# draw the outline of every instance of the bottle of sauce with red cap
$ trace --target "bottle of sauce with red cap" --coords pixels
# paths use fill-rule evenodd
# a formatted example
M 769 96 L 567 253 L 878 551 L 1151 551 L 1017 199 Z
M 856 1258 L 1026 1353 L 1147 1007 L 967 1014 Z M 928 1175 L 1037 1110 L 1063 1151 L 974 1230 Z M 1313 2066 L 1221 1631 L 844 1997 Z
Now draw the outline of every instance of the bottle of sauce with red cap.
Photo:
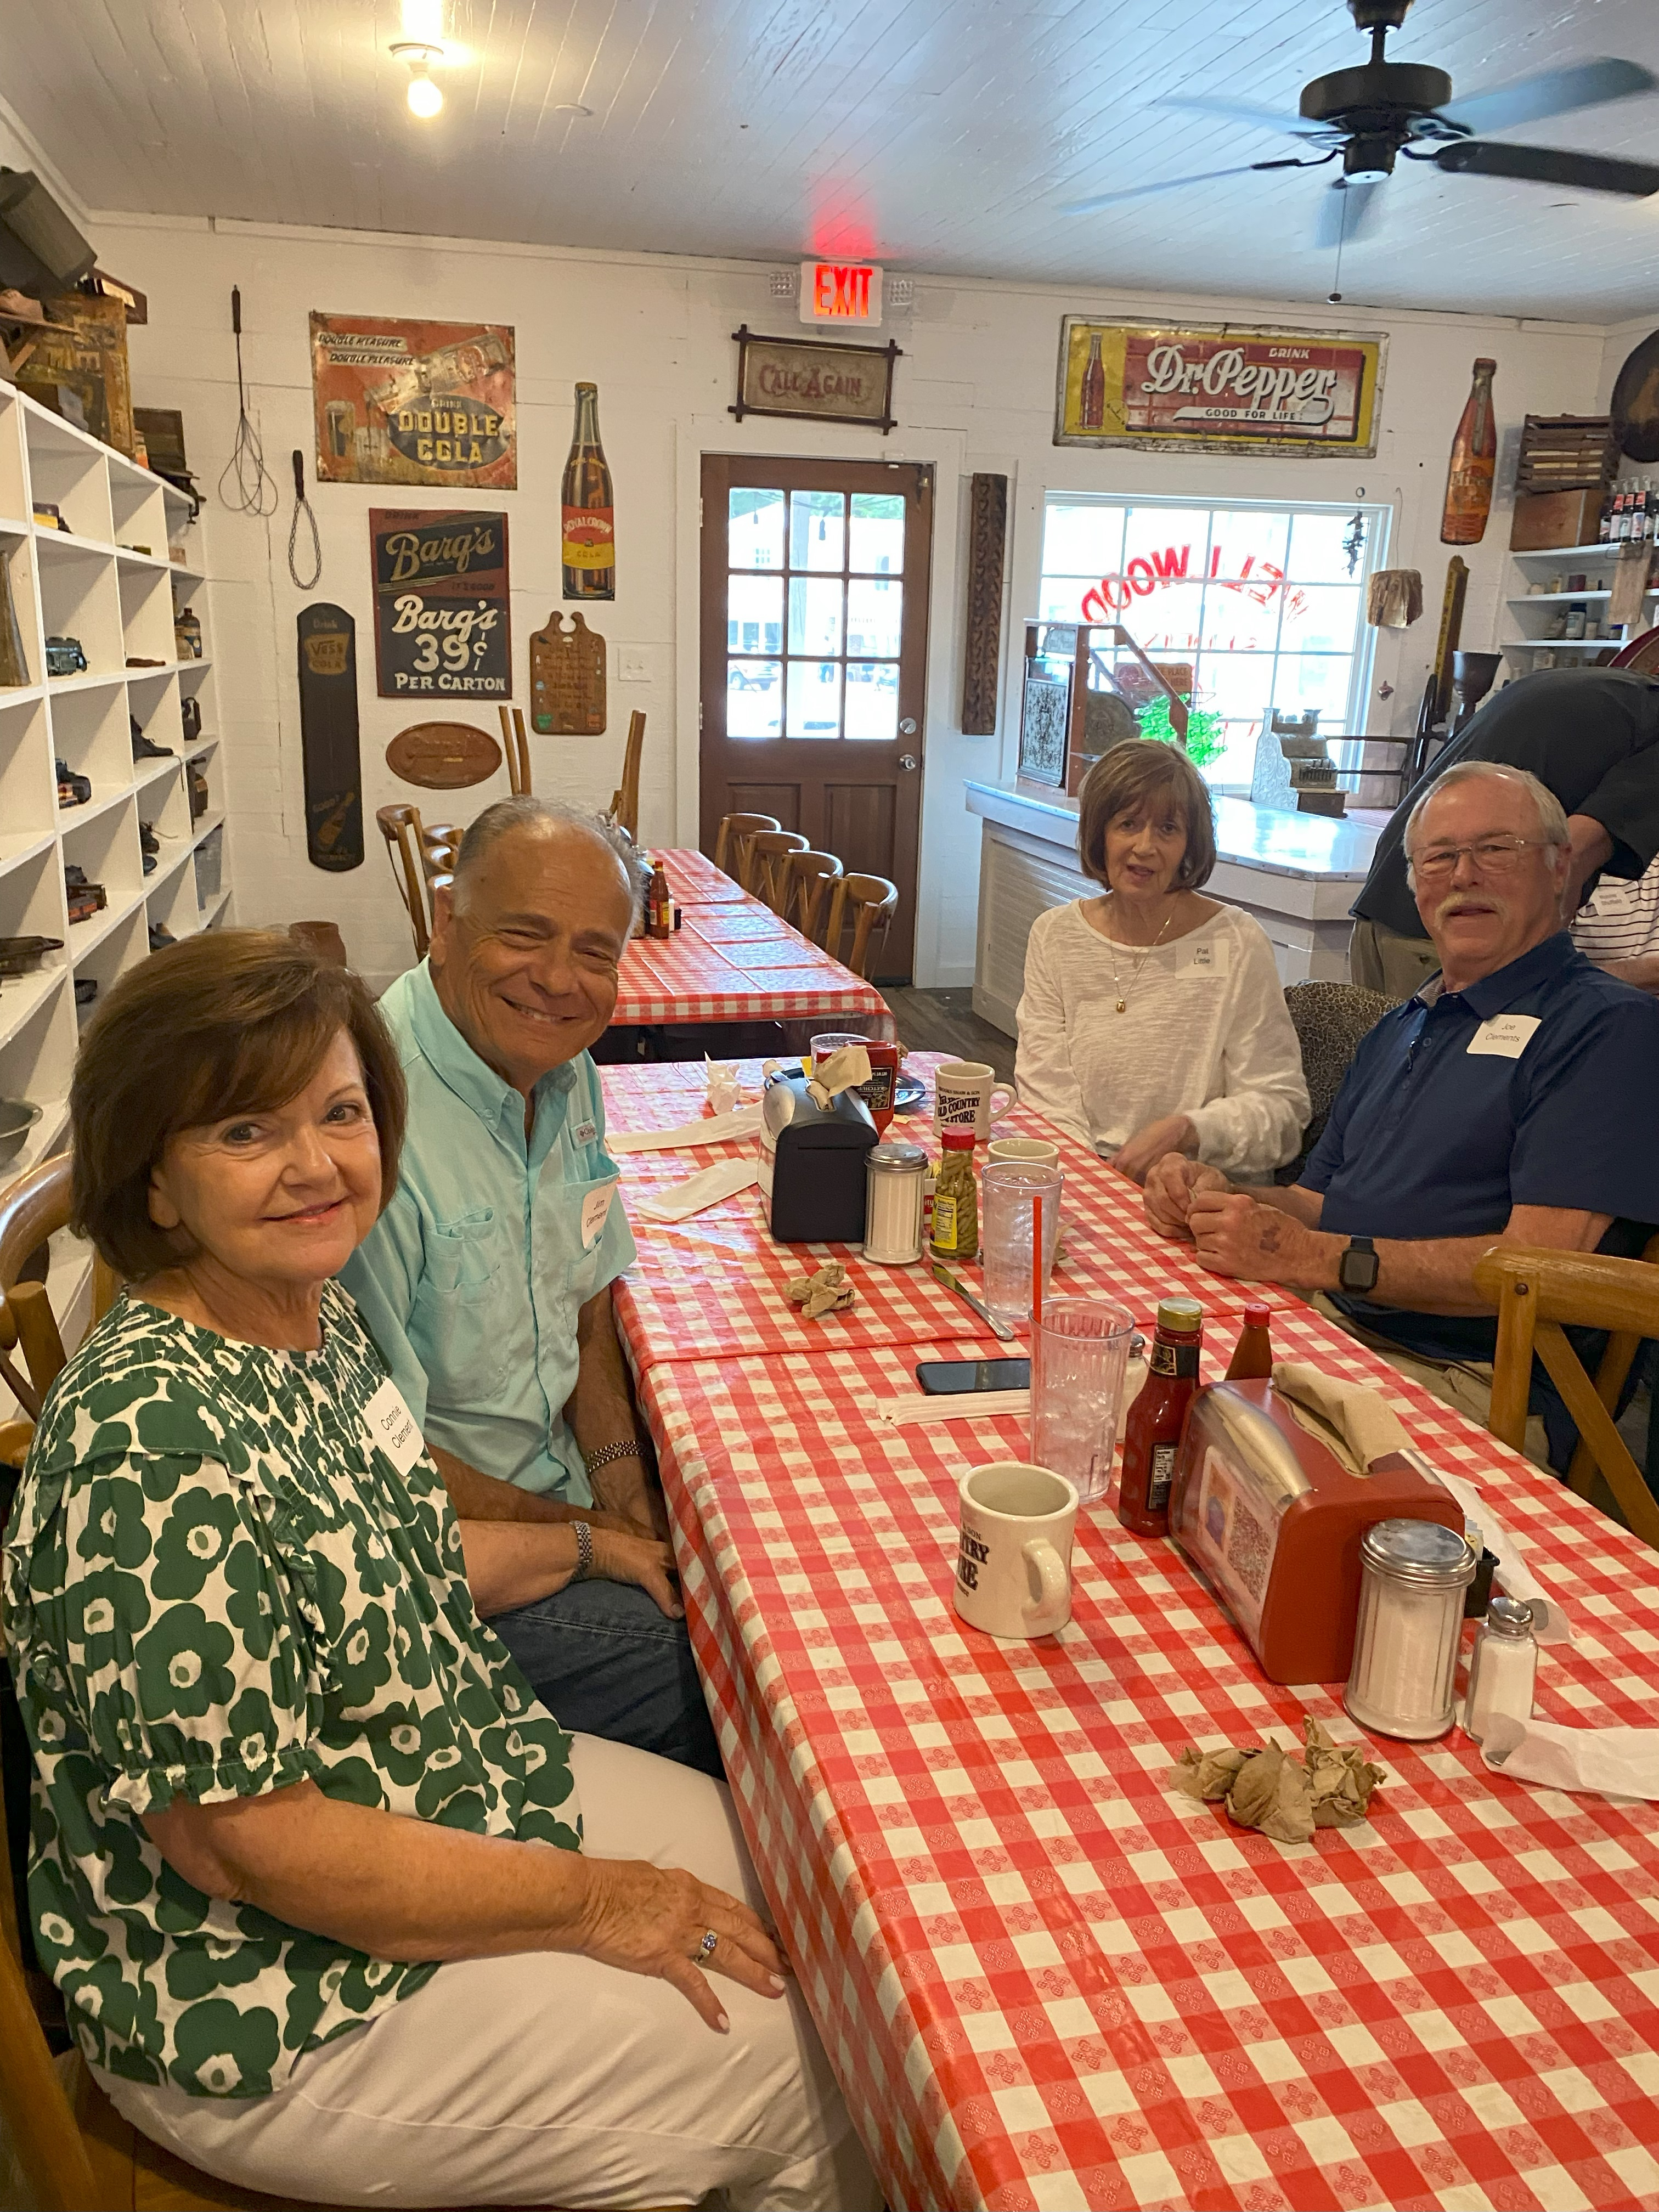
M 1157 1538 L 1168 1534 L 1170 1494 L 1180 1438 L 1188 1406 L 1198 1387 L 1203 1311 L 1198 1300 L 1177 1296 L 1159 1301 L 1154 1342 L 1147 1356 L 1147 1379 L 1127 1413 L 1115 1512 L 1120 1523 L 1136 1534 Z
M 1270 1309 L 1266 1304 L 1252 1303 L 1244 1308 L 1243 1324 L 1226 1372 L 1226 1380 L 1271 1379 L 1273 1356 L 1269 1334 Z

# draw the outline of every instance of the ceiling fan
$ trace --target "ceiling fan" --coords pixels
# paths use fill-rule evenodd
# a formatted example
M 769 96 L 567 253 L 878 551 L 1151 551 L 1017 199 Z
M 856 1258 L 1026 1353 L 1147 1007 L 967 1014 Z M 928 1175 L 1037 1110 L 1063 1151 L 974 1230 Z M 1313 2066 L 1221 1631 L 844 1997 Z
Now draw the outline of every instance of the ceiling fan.
M 1145 185 L 1070 203 L 1061 212 L 1082 215 L 1130 199 L 1255 171 L 1322 167 L 1341 157 L 1342 172 L 1322 198 L 1315 244 L 1339 247 L 1374 225 L 1379 212 L 1376 196 L 1401 155 L 1451 173 L 1469 173 L 1636 197 L 1659 191 L 1659 167 L 1623 158 L 1489 140 L 1481 135 L 1658 88 L 1659 79 L 1634 63 L 1613 58 L 1591 58 L 1462 98 L 1454 98 L 1451 77 L 1433 66 L 1386 59 L 1385 38 L 1402 25 L 1413 0 L 1347 0 L 1357 27 L 1372 40 L 1369 62 L 1316 78 L 1304 88 L 1294 118 L 1247 103 L 1217 99 L 1170 97 L 1158 103 L 1282 131 L 1322 150 Z

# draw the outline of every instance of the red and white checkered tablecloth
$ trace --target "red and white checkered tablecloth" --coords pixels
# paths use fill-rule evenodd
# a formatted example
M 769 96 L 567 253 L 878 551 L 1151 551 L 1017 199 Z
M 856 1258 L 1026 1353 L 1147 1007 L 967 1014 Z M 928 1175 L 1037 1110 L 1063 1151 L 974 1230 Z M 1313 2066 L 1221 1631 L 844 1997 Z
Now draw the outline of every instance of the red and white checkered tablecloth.
M 895 1034 L 893 1018 L 878 989 L 811 943 L 765 906 L 731 884 L 732 898 L 684 906 L 682 927 L 669 939 L 631 939 L 624 951 L 613 1025 L 793 1020 L 817 1021 L 889 1039 Z M 732 884 L 699 854 L 662 854 L 672 884 L 675 863 L 698 861 L 722 883 Z
M 1296 1736 L 1304 1711 L 1356 1738 L 1333 1689 L 1278 1690 L 1172 1547 L 1130 1538 L 1101 1507 L 1081 1516 L 1073 1620 L 1058 1638 L 1002 1645 L 961 1624 L 951 1607 L 957 1477 L 968 1465 L 1027 1453 L 1024 1428 L 1007 1421 L 891 1429 L 874 1414 L 879 1400 L 913 1394 L 915 1362 L 969 1351 L 959 1334 L 850 1342 L 813 1323 L 811 1341 L 695 1357 L 672 1321 L 665 1275 L 618 1309 L 661 1458 L 695 1645 L 749 1843 L 861 2134 L 895 2206 L 1069 2208 L 1504 2208 L 1504 2212 L 1659 2204 L 1659 1807 L 1542 1790 L 1489 1772 L 1461 1731 L 1423 1747 L 1373 1740 L 1388 1776 L 1366 1826 L 1285 1848 L 1161 1787 L 1182 1745 Z M 1659 1725 L 1659 1571 L 1644 1547 L 1296 1303 L 1273 1317 L 1275 1346 L 1381 1389 L 1432 1462 L 1477 1481 L 1569 1608 L 1578 1639 L 1541 1654 L 1538 1710 L 1577 1725 Z M 613 1122 L 663 1126 L 682 1118 L 690 1085 L 677 1070 L 607 1072 Z M 1109 1192 L 1101 1276 L 1163 1271 L 1166 1254 Z M 763 1231 L 739 1209 L 724 1226 L 734 1259 Z M 646 1272 L 675 1232 L 635 1221 Z M 643 1157 L 686 1170 L 711 1153 Z
M 684 908 L 742 901 L 747 896 L 735 880 L 701 852 L 692 848 L 672 848 L 654 851 L 652 857 L 662 860 L 673 900 Z

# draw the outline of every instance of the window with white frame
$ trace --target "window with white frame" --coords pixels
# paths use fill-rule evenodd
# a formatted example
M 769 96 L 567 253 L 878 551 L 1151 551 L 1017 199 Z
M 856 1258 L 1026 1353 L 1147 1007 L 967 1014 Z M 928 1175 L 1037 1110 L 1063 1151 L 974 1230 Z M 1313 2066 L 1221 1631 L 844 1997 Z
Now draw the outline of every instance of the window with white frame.
M 1120 623 L 1153 661 L 1191 665 L 1194 705 L 1208 742 L 1191 748 L 1214 784 L 1247 789 L 1266 713 L 1299 717 L 1316 708 L 1322 736 L 1364 733 L 1370 654 L 1364 611 L 1366 579 L 1382 557 L 1389 510 L 1377 506 L 1233 501 L 1220 505 L 1051 492 L 1047 495 L 1039 613 L 1054 621 Z

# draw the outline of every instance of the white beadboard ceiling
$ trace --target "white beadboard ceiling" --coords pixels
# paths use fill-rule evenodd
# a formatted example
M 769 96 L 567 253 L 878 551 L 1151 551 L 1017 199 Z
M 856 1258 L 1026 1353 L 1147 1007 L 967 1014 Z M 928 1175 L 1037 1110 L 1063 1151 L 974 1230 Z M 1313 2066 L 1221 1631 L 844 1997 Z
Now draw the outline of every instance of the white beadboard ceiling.
M 409 115 L 392 0 L 0 0 L 0 92 L 89 208 L 784 261 L 811 251 L 876 257 L 902 270 L 1322 301 L 1334 284 L 1334 258 L 1310 245 L 1315 204 L 1331 171 L 1245 176 L 1070 218 L 1058 212 L 1066 199 L 1299 150 L 1295 142 L 1244 124 L 1159 110 L 1164 93 L 1235 97 L 1291 114 L 1308 77 L 1366 58 L 1342 0 L 450 0 L 451 23 L 469 58 L 440 75 L 447 105 L 434 124 Z M 1659 305 L 1659 204 L 1432 171 L 1401 162 L 1377 234 L 1346 249 L 1341 289 L 1349 302 L 1615 321 Z M 1419 0 L 1392 53 L 1445 68 L 1463 93 L 1592 54 L 1626 57 L 1659 72 L 1659 6 L 1652 0 Z M 1659 94 L 1501 135 L 1653 159 L 1659 149 Z

